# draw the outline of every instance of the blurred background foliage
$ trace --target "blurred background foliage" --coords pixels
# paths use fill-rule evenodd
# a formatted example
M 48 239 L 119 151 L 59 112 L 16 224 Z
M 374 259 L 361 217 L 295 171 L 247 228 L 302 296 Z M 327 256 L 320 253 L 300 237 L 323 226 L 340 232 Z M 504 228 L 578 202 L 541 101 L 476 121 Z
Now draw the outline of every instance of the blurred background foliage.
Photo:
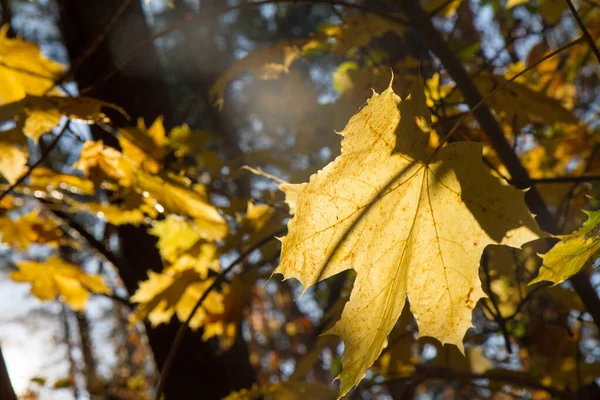
M 371 94 L 392 86 L 404 98 L 415 79 L 423 79 L 438 143 L 470 108 L 452 77 L 424 43 L 397 0 L 350 1 L 124 0 L 1 0 L 3 27 L 0 38 L 0 118 L 4 123 L 0 137 L 0 169 L 3 191 L 12 191 L 1 199 L 0 339 L 8 373 L 19 396 L 26 399 L 150 399 L 177 332 L 204 291 L 237 256 L 248 254 L 204 301 L 178 351 L 165 386 L 166 399 L 219 398 L 249 398 L 334 398 L 342 345 L 336 337 L 318 335 L 338 319 L 353 284 L 352 272 L 341 274 L 308 290 L 301 298 L 298 282 L 268 278 L 278 261 L 278 241 L 263 239 L 283 235 L 289 212 L 270 174 L 293 183 L 305 181 L 340 153 L 340 131 Z M 491 245 L 482 259 L 481 278 L 488 297 L 474 310 L 474 327 L 465 338 L 466 356 L 430 338 L 418 338 L 412 315 L 405 309 L 382 355 L 350 397 L 360 399 L 597 398 L 600 357 L 598 329 L 570 284 L 527 286 L 541 265 L 534 246 L 519 250 Z M 599 65 L 592 48 L 583 42 L 534 67 L 488 101 L 509 143 L 532 178 L 525 186 L 536 185 L 563 235 L 578 229 L 586 218 L 581 209 L 596 210 L 600 162 L 598 154 Z M 565 0 L 422 0 L 420 4 L 483 96 L 544 56 L 580 37 L 580 30 Z M 510 181 L 511 176 L 475 118 L 469 114 L 452 139 L 482 141 L 486 165 L 495 174 Z M 578 0 L 577 12 L 593 39 L 600 37 L 600 4 L 593 0 Z M 600 283 L 594 262 L 585 271 L 592 285 Z M 244 165 L 265 172 L 254 176 Z

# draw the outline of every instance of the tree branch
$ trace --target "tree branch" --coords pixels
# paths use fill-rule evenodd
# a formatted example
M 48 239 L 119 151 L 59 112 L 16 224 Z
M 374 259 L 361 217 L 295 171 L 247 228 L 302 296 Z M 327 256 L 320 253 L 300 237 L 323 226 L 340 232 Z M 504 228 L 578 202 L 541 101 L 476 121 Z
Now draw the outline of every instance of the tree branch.
M 434 379 L 455 380 L 469 382 L 480 380 L 487 380 L 497 382 L 501 382 L 510 385 L 517 386 L 533 390 L 539 390 L 544 391 L 554 397 L 567 400 L 574 398 L 569 393 L 547 386 L 527 377 L 514 375 L 515 374 L 508 375 L 501 372 L 496 373 L 492 372 L 481 374 L 470 372 L 460 372 L 445 368 L 431 367 L 423 367 L 417 366 L 415 373 L 409 376 L 386 381 L 385 383 L 389 383 L 398 380 L 410 380 L 417 379 L 421 380 Z
M 520 181 L 518 180 L 509 179 L 508 182 L 512 184 L 519 185 L 545 184 L 562 183 L 580 183 L 587 182 L 600 181 L 600 176 L 596 175 L 583 175 L 581 176 L 566 176 L 562 177 L 542 178 L 530 178 L 527 180 Z
M 502 129 L 488 105 L 484 103 L 482 96 L 458 58 L 454 54 L 432 23 L 430 17 L 421 7 L 417 0 L 400 0 L 400 5 L 406 14 L 413 27 L 421 36 L 423 41 L 440 60 L 443 65 L 455 82 L 484 132 L 514 180 L 521 182 L 525 182 L 530 180 L 527 170 L 523 166 L 505 137 Z M 586 275 L 581 272 L 571 278 L 570 282 L 582 300 L 588 313 L 592 316 L 596 324 L 600 329 L 600 300 Z M 542 229 L 551 233 L 557 233 L 557 226 L 538 190 L 534 186 L 526 193 L 526 201 L 529 207 L 536 216 L 537 221 Z
M 572 1 L 570 0 L 565 0 L 572 14 L 580 28 L 584 37 L 588 43 L 590 48 L 595 55 L 598 61 L 600 62 L 600 52 L 587 28 L 585 26 Z

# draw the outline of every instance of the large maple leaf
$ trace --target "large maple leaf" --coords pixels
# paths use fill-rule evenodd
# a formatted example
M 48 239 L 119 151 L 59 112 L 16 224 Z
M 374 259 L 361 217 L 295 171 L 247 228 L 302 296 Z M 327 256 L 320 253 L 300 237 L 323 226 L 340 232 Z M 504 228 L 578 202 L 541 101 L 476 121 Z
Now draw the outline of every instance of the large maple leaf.
M 488 173 L 481 160 L 482 145 L 470 142 L 451 143 L 433 154 L 427 146 L 431 127 L 422 87 L 419 83 L 403 101 L 389 88 L 380 94 L 374 93 L 365 107 L 352 117 L 341 134 L 343 138 L 341 155 L 323 169 L 312 175 L 308 183 L 280 185 L 295 215 L 288 224 L 289 233 L 282 241 L 281 263 L 275 272 L 300 281 L 305 288 L 352 267 L 357 274 L 353 290 L 340 319 L 329 332 L 343 338 L 345 345 L 340 376 L 342 396 L 358 383 L 386 345 L 386 338 L 399 317 L 408 297 L 411 309 L 418 323 L 420 336 L 430 336 L 463 349 L 462 340 L 467 329 L 471 327 L 472 310 L 479 299 L 484 297 L 478 274 L 481 253 L 488 244 L 518 246 L 539 237 L 539 228 L 524 203 L 524 193 L 507 185 Z

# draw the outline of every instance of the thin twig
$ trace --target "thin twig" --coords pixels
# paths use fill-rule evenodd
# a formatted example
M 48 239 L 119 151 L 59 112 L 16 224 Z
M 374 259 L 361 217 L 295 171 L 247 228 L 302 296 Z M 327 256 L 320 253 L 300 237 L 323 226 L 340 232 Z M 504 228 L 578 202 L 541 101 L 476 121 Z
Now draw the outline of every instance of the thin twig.
M 521 180 L 516 179 L 514 180 L 508 180 L 509 183 L 514 184 L 525 184 L 529 185 L 534 184 L 539 184 L 568 183 L 580 183 L 587 182 L 600 181 L 600 176 L 596 175 L 591 175 L 587 176 L 583 175 L 581 176 L 566 176 L 562 177 L 542 178 L 532 178 Z
M 196 303 L 185 322 L 180 326 L 161 370 L 155 394 L 155 400 L 160 400 L 161 396 L 164 391 L 167 378 L 187 329 L 193 317 L 210 293 L 226 280 L 228 273 L 239 263 L 256 250 L 270 242 L 280 235 L 284 234 L 288 230 L 282 230 L 269 235 L 264 238 L 242 253 L 215 277 L 215 279 L 212 283 L 203 293 Z
M 491 276 L 489 266 L 488 254 L 484 252 L 481 259 L 481 265 L 486 276 L 485 285 L 487 291 L 495 312 L 492 312 L 492 316 L 500 329 L 505 342 L 505 346 L 508 354 L 513 354 L 512 347 L 510 341 L 510 336 L 506 324 L 506 319 L 502 315 L 500 308 L 496 300 L 496 296 L 492 289 L 491 284 Z
M 30 176 L 34 169 L 41 165 L 41 164 L 48 156 L 53 150 L 57 146 L 58 142 L 67 130 L 70 124 L 70 120 L 67 121 L 58 134 L 46 149 L 42 153 L 40 157 L 34 164 L 30 166 L 27 170 L 19 179 L 0 195 L 0 201 L 26 180 Z
M 600 52 L 587 28 L 585 26 L 572 1 L 570 0 L 565 0 L 572 14 L 579 26 L 586 41 L 588 42 L 589 46 L 594 53 L 598 61 L 600 62 Z
M 497 382 L 502 382 L 508 385 L 512 385 L 534 390 L 539 390 L 544 391 L 556 398 L 565 399 L 573 399 L 570 393 L 545 385 L 525 376 L 509 375 L 490 372 L 482 374 L 471 372 L 460 372 L 448 368 L 430 367 L 425 367 L 417 366 L 414 374 L 410 376 L 387 380 L 383 383 L 389 383 L 395 381 L 400 381 L 416 379 L 426 380 L 427 379 L 433 379 L 454 380 L 471 382 L 478 380 L 487 380 Z

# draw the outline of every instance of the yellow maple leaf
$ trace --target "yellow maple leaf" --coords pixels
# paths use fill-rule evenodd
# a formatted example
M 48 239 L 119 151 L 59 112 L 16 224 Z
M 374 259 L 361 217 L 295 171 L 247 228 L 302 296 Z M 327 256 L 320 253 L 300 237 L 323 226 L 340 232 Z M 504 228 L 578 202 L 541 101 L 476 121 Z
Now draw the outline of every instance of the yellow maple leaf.
M 58 225 L 52 220 L 43 216 L 38 210 L 32 210 L 31 212 L 13 220 L 7 217 L 0 217 L 0 233 L 2 242 L 8 244 L 18 250 L 26 250 L 31 243 L 44 244 L 52 247 L 56 247 L 64 236 Z
M 42 95 L 51 88 L 64 70 L 63 66 L 44 57 L 36 44 L 27 42 L 19 38 L 7 38 L 9 26 L 5 24 L 0 31 L 0 103 L 8 103 L 20 100 L 28 94 L 35 95 Z
M 163 123 L 164 118 L 161 116 L 156 119 L 150 127 L 146 127 L 144 120 L 140 117 L 137 127 L 130 127 L 120 129 L 119 143 L 122 149 L 123 154 L 145 170 L 151 173 L 158 173 L 161 167 L 160 161 L 164 158 L 166 142 L 165 129 Z
M 167 212 L 192 217 L 202 238 L 209 240 L 219 240 L 225 237 L 228 229 L 225 221 L 221 216 L 216 208 L 203 196 L 198 191 L 189 189 L 172 180 L 168 180 L 153 176 L 138 170 L 136 173 L 136 184 L 141 190 L 146 192 L 162 206 Z
M 538 237 L 539 228 L 524 203 L 524 193 L 507 185 L 488 173 L 481 160 L 482 148 L 480 143 L 466 142 L 452 143 L 431 156 L 428 146 L 430 118 L 421 84 L 417 84 L 404 102 L 389 88 L 380 94 L 375 93 L 364 108 L 352 117 L 343 131 L 342 152 L 337 159 L 312 176 L 308 183 L 282 186 L 287 195 L 298 195 L 294 216 L 288 224 L 289 234 L 282 239 L 281 264 L 274 272 L 299 280 L 305 289 L 319 281 L 351 268 L 356 270 L 357 276 L 352 293 L 340 319 L 328 333 L 339 335 L 345 343 L 340 379 L 342 396 L 357 384 L 385 346 L 387 336 L 399 317 L 408 296 L 421 336 L 433 336 L 443 343 L 451 343 L 463 349 L 462 340 L 471 323 L 472 310 L 483 295 L 478 273 L 479 260 L 486 245 L 499 243 L 517 247 Z
M 204 325 L 203 340 L 208 340 L 213 337 L 218 337 L 221 349 L 226 350 L 230 348 L 234 343 L 241 323 L 244 317 L 245 310 L 250 304 L 252 297 L 252 290 L 258 277 L 258 270 L 254 267 L 253 269 L 233 278 L 230 285 L 226 286 L 226 289 L 222 291 L 223 297 L 223 310 L 219 313 L 207 310 Z
M 328 38 L 332 38 L 333 42 L 331 49 L 332 53 L 345 54 L 356 48 L 366 46 L 375 38 L 383 36 L 386 32 L 395 32 L 400 36 L 404 34 L 406 28 L 405 26 L 373 13 L 348 13 L 344 18 L 341 24 L 326 26 L 320 31 Z M 308 50 L 310 45 L 305 45 L 303 49 Z M 324 37 L 321 42 L 328 41 Z
M 94 214 L 99 218 L 102 218 L 111 224 L 117 226 L 127 224 L 138 225 L 143 222 L 147 216 L 154 218 L 157 216 L 158 212 L 149 199 L 136 192 L 129 192 L 124 195 L 121 202 L 117 204 L 85 203 L 75 203 L 74 208 L 78 211 L 88 212 Z
M 49 168 L 39 166 L 32 171 L 30 175 L 30 179 L 29 188 L 34 190 L 39 189 L 44 190 L 49 192 L 56 189 L 64 190 L 76 194 L 82 194 L 89 195 L 94 193 L 94 185 L 90 180 L 77 176 L 60 173 Z
M 135 294 L 131 297 L 131 301 L 139 304 L 132 318 L 132 323 L 148 318 L 152 325 L 156 326 L 162 323 L 168 323 L 175 313 L 180 321 L 185 321 L 189 315 L 197 301 L 213 282 L 214 278 L 207 279 L 205 274 L 200 273 L 194 269 L 188 269 L 181 271 L 168 269 L 161 274 L 149 271 L 149 279 L 141 283 Z M 190 322 L 190 327 L 195 329 L 204 324 L 206 317 L 206 312 L 221 313 L 223 309 L 222 294 L 216 291 L 212 291 L 198 310 Z
M 559 100 L 550 97 L 540 91 L 536 91 L 518 82 L 513 82 L 498 92 L 493 96 L 487 100 L 492 107 L 501 114 L 506 121 L 518 131 L 528 124 L 533 123 L 555 123 L 559 122 L 571 124 L 577 123 L 577 120 L 573 114 L 563 106 Z M 498 86 L 503 85 L 507 80 L 503 77 L 483 73 L 474 78 L 474 81 L 479 90 L 485 95 L 489 93 Z
M 157 246 L 162 257 L 166 260 L 172 262 L 184 252 L 190 248 L 201 239 L 201 235 L 193 225 L 182 219 L 175 216 L 169 216 L 164 220 L 156 222 L 149 232 L 159 238 Z
M 60 257 L 54 256 L 48 258 L 45 262 L 23 261 L 16 261 L 19 269 L 11 274 L 11 279 L 18 282 L 32 282 L 31 292 L 41 300 L 53 300 L 57 295 L 75 310 L 82 310 L 86 304 L 91 292 L 96 293 L 111 294 L 110 290 L 105 284 L 102 278 L 96 275 L 89 275 L 76 266 L 61 259 Z
M 0 132 L 0 173 L 10 184 L 14 184 L 17 180 L 27 169 L 27 161 L 28 157 L 27 144 L 27 139 L 19 129 L 11 129 L 7 131 Z
M 549 281 L 556 285 L 566 280 L 577 273 L 589 262 L 596 259 L 600 251 L 600 211 L 585 211 L 588 218 L 580 229 L 568 235 L 563 236 L 560 241 L 549 250 L 546 254 L 542 255 L 543 263 L 536 278 L 529 283 L 532 284 L 542 281 Z
M 124 172 L 121 170 L 120 165 L 122 154 L 115 149 L 105 146 L 102 140 L 98 141 L 86 141 L 82 148 L 79 160 L 73 166 L 74 169 L 79 169 L 94 182 L 98 184 L 107 178 L 119 181 L 118 180 L 124 177 Z
M 278 382 L 280 383 L 268 384 L 261 386 L 255 385 L 251 388 L 247 389 L 243 389 L 231 393 L 222 400 L 245 400 L 268 399 L 291 400 L 311 399 L 314 400 L 334 400 L 336 396 L 335 392 L 325 384 L 319 383 L 293 382 Z
M 109 121 L 105 114 L 100 110 L 104 107 L 112 108 L 127 117 L 126 112 L 114 104 L 87 97 L 32 96 L 28 95 L 21 100 L 0 106 L 0 121 L 16 120 L 17 127 L 22 129 L 24 134 L 37 142 L 42 135 L 48 132 L 59 124 L 62 117 L 65 116 L 74 121 L 90 124 Z

